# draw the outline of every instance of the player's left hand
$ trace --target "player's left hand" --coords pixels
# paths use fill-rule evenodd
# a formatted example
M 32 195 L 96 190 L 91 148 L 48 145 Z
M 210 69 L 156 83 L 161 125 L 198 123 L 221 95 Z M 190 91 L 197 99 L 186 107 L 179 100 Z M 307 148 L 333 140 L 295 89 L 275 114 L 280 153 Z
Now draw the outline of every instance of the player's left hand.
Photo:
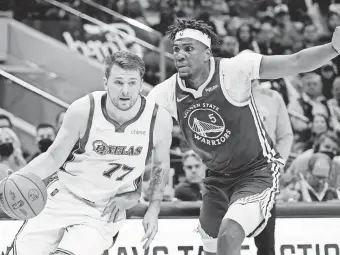
M 126 210 L 131 208 L 137 204 L 140 198 L 140 194 L 137 192 L 130 192 L 128 193 L 120 194 L 110 199 L 105 208 L 102 214 L 102 217 L 110 213 L 110 218 L 109 216 L 108 222 L 115 222 L 119 220 L 120 218 L 121 213 L 126 211 Z
M 153 240 L 158 231 L 158 220 L 159 208 L 150 206 L 149 207 L 145 215 L 142 223 L 144 228 L 145 234 L 142 238 L 141 241 L 142 242 L 146 241 L 143 246 L 143 249 L 147 249 Z
M 339 55 L 340 53 L 340 26 L 337 26 L 335 29 L 335 30 L 332 37 L 332 45 L 335 50 L 336 50 Z

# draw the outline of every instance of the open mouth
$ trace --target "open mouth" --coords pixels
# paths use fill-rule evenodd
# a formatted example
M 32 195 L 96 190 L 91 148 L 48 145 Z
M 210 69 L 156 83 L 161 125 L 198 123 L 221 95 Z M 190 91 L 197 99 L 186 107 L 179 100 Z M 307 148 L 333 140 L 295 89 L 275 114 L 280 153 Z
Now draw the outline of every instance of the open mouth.
M 121 101 L 129 101 L 129 98 L 120 98 Z

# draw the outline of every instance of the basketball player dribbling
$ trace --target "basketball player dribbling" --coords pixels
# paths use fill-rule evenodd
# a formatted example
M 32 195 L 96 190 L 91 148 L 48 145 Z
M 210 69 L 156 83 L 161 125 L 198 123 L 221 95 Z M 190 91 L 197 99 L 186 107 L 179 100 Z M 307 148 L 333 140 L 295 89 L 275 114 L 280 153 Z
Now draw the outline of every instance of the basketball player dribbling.
M 166 175 L 170 166 L 169 150 L 171 144 L 172 118 L 166 110 L 140 95 L 145 67 L 143 62 L 137 55 L 127 52 L 117 52 L 107 58 L 105 64 L 104 91 L 94 92 L 73 102 L 66 113 L 62 125 L 54 142 L 49 149 L 20 170 L 22 173 L 31 172 L 44 179 L 57 171 L 55 179 L 48 187 L 48 200 L 45 209 L 36 217 L 24 223 L 16 237 L 11 254 L 26 255 L 71 255 L 100 255 L 113 244 L 113 239 L 117 234 L 125 219 L 125 211 L 137 204 L 140 197 L 142 178 L 146 162 L 152 153 L 152 167 L 150 180 L 151 198 L 143 223 L 146 233 L 143 239 L 147 239 L 144 248 L 149 245 L 157 231 L 157 218 L 166 182 Z
M 200 213 L 198 232 L 201 234 L 204 250 L 206 255 L 216 254 L 221 255 L 239 255 L 242 244 L 246 236 L 250 237 L 258 235 L 265 227 L 275 200 L 275 196 L 278 191 L 279 170 L 285 162 L 273 148 L 273 144 L 262 124 L 251 93 L 251 81 L 255 79 L 275 79 L 304 72 L 311 71 L 323 65 L 337 56 L 340 49 L 340 27 L 336 28 L 333 36 L 332 43 L 303 50 L 295 54 L 282 56 L 265 56 L 253 53 L 245 53 L 229 59 L 212 57 L 211 48 L 211 43 L 218 43 L 218 36 L 214 34 L 209 26 L 201 21 L 191 20 L 178 20 L 176 25 L 169 27 L 170 38 L 173 42 L 174 60 L 178 72 L 168 79 L 155 87 L 149 94 L 148 98 L 165 107 L 178 122 L 188 144 L 202 159 L 209 169 L 208 175 L 203 181 L 203 202 Z

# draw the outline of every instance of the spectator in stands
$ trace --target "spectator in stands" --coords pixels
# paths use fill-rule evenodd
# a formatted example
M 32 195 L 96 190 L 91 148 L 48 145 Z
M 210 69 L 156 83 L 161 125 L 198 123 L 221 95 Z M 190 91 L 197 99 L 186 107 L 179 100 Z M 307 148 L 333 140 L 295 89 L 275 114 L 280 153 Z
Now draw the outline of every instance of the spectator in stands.
M 0 115 L 0 128 L 4 127 L 8 127 L 8 128 L 12 129 L 13 126 L 11 121 L 9 117 L 7 115 L 1 114 Z
M 328 106 L 330 110 L 333 128 L 338 132 L 340 131 L 340 77 L 336 77 L 334 81 L 332 86 L 332 90 L 333 98 L 329 99 L 327 103 Z
M 0 128 L 0 172 L 2 172 L 2 174 L 6 174 L 8 175 L 19 170 L 21 168 L 26 165 L 26 161 L 24 159 L 22 155 L 22 152 L 20 148 L 20 143 L 18 138 L 14 132 L 10 129 L 6 127 L 2 128 Z
M 236 37 L 232 36 L 225 36 L 222 40 L 222 42 L 219 48 L 219 52 L 217 55 L 220 57 L 227 58 L 231 58 L 237 55 L 239 46 Z
M 300 49 L 302 45 L 301 40 L 302 39 L 291 20 L 288 7 L 284 4 L 280 4 L 276 6 L 275 5 L 274 12 L 276 25 L 275 28 L 275 32 L 277 35 L 277 39 L 279 43 L 280 41 L 281 46 L 284 47 L 293 45 L 295 49 Z
M 56 127 L 56 132 L 57 134 L 62 124 L 65 113 L 65 111 L 62 111 L 57 114 L 55 122 L 57 123 L 55 123 Z
M 305 44 L 301 47 L 306 48 L 312 47 L 317 45 L 318 43 L 319 36 L 317 28 L 313 23 L 312 23 L 305 25 L 303 29 L 303 44 Z
M 47 151 L 47 150 L 52 144 L 56 136 L 55 127 L 54 129 L 53 125 L 42 123 L 38 125 L 36 131 L 36 142 L 38 147 L 38 151 L 34 154 L 33 154 L 29 160 L 29 162 L 33 160 L 34 158 L 38 156 L 42 153 Z
M 292 178 L 298 178 L 300 172 L 305 176 L 308 170 L 308 163 L 313 154 L 321 152 L 322 153 L 329 155 L 332 160 L 335 155 L 339 155 L 340 149 L 339 137 L 335 133 L 331 131 L 327 131 L 322 134 L 316 142 L 313 148 L 308 150 L 296 157 L 295 159 L 282 177 L 282 178 L 285 183 L 290 182 Z
M 186 177 L 184 182 L 177 185 L 175 189 L 175 197 L 180 200 L 185 201 L 195 201 L 202 200 L 201 187 L 202 179 L 205 177 L 206 167 L 201 160 L 198 155 L 196 155 L 191 149 L 183 154 L 182 161 L 183 165 L 183 169 Z
M 313 119 L 313 114 L 320 113 L 326 116 L 329 116 L 329 110 L 327 104 L 326 98 L 322 94 L 322 86 L 323 86 L 320 75 L 312 72 L 303 75 L 302 80 L 303 88 L 303 92 L 300 98 L 294 100 L 290 100 L 290 102 L 288 106 L 289 112 L 294 113 L 295 116 L 291 116 L 291 121 L 293 128 L 293 130 L 299 134 L 299 142 L 307 141 L 310 137 L 309 124 Z M 307 119 L 307 121 L 302 121 L 303 117 Z
M 301 196 L 300 197 L 300 201 L 309 202 L 317 201 L 322 202 L 333 200 L 339 200 L 338 193 L 336 189 L 330 187 L 328 183 L 332 169 L 332 162 L 331 158 L 327 155 L 323 153 L 315 153 L 310 159 L 308 163 L 308 170 L 305 178 L 301 173 L 300 176 L 301 180 L 300 181 L 299 191 Z
M 338 72 L 336 65 L 331 61 L 329 63 L 320 68 L 320 73 L 323 85 L 322 93 L 325 97 L 328 100 L 332 98 L 332 89 L 334 81 L 337 76 Z
M 310 138 L 306 141 L 295 144 L 295 148 L 297 148 L 301 151 L 305 151 L 313 148 L 316 142 L 317 141 L 318 141 L 322 134 L 329 130 L 331 130 L 330 126 L 330 122 L 328 117 L 321 113 L 316 113 L 313 117 L 312 121 L 310 124 Z
M 260 27 L 260 30 L 257 36 L 257 40 L 260 51 L 260 53 L 266 55 L 270 55 L 281 54 L 282 50 L 280 44 L 276 42 L 275 38 L 275 34 L 273 26 L 268 20 L 267 22 L 263 22 Z
M 255 36 L 256 34 L 253 27 L 251 25 L 247 24 L 242 24 L 238 29 L 236 35 L 237 41 L 238 39 L 239 47 L 238 52 L 242 52 L 244 50 L 248 50 L 246 49 L 253 51 L 257 53 L 260 53 L 260 50 L 258 45 L 255 39 Z

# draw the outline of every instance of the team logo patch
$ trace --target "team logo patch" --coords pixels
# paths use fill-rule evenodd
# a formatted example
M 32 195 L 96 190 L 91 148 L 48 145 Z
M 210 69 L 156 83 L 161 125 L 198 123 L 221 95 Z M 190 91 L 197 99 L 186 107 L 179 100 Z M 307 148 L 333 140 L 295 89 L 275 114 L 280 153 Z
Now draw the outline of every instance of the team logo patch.
M 104 142 L 101 140 L 96 140 L 92 143 L 93 149 L 93 151 L 102 156 L 109 154 L 118 155 L 124 155 L 133 156 L 140 155 L 141 151 L 142 153 L 143 147 L 141 146 L 136 147 L 134 146 L 129 146 L 131 147 L 125 146 L 121 146 L 109 145 Z
M 184 113 L 184 118 L 188 120 L 188 125 L 194 133 L 194 138 L 198 141 L 205 144 L 214 146 L 224 144 L 231 135 L 231 131 L 227 129 L 225 123 L 223 119 L 219 113 L 219 108 L 213 104 L 205 103 L 198 103 L 190 106 Z

